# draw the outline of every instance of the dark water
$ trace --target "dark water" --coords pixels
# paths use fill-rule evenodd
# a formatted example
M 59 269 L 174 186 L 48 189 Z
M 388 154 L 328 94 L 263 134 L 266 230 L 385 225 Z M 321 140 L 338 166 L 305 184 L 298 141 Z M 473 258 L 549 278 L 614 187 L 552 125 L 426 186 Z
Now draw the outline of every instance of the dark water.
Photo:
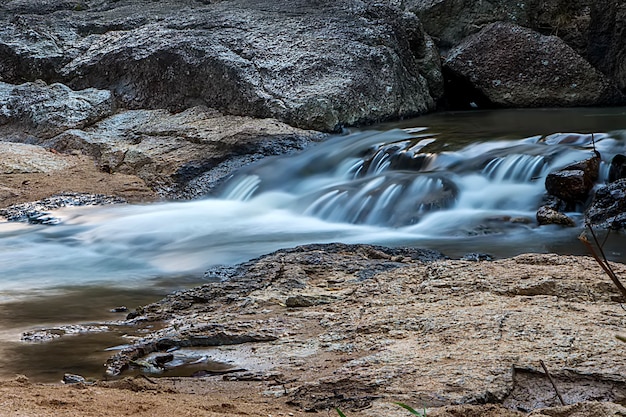
M 576 238 L 582 228 L 537 227 L 533 217 L 544 193 L 543 181 L 548 172 L 591 155 L 593 140 L 607 162 L 616 153 L 626 153 L 626 108 L 608 109 L 520 110 L 483 111 L 437 114 L 361 130 L 335 137 L 297 156 L 268 160 L 242 171 L 226 185 L 219 195 L 192 202 L 117 207 L 65 209 L 55 213 L 63 222 L 55 226 L 0 224 L 0 375 L 22 373 L 36 380 L 59 381 L 65 371 L 92 377 L 103 376 L 102 362 L 111 354 L 103 349 L 128 342 L 124 336 L 134 330 L 114 327 L 110 333 L 66 337 L 47 344 L 28 344 L 18 341 L 22 331 L 44 326 L 114 320 L 122 315 L 108 312 L 121 304 L 131 308 L 157 300 L 174 289 L 188 287 L 203 282 L 203 271 L 211 265 L 241 262 L 276 249 L 309 243 L 335 242 L 417 246 L 437 249 L 454 258 L 470 252 L 486 252 L 498 257 L 530 252 L 585 253 Z M 606 251 L 613 260 L 626 261 L 624 235 L 615 235 L 608 238 Z M 570 215 L 580 223 L 581 214 L 573 211 Z

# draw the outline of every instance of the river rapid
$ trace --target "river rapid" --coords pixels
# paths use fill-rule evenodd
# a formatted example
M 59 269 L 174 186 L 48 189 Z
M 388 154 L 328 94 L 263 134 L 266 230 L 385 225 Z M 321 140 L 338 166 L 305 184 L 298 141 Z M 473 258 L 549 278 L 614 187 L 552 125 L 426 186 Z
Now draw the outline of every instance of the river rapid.
M 297 155 L 268 159 L 240 171 L 212 196 L 189 202 L 64 208 L 50 214 L 60 221 L 55 226 L 0 222 L 0 355 L 4 374 L 23 373 L 41 380 L 57 380 L 66 371 L 98 376 L 93 367 L 108 355 L 103 348 L 120 342 L 121 331 L 105 336 L 88 336 L 40 345 L 26 345 L 18 341 L 22 331 L 38 326 L 119 318 L 124 313 L 108 313 L 111 308 L 121 305 L 132 307 L 154 300 L 172 290 L 202 283 L 208 266 L 237 263 L 282 248 L 309 243 L 338 242 L 420 247 L 440 250 L 452 258 L 471 253 L 487 253 L 497 258 L 527 252 L 585 253 L 576 238 L 582 229 L 582 213 L 567 213 L 580 225 L 575 228 L 536 225 L 535 214 L 544 196 L 544 179 L 548 173 L 591 155 L 594 146 L 602 154 L 601 179 L 607 176 L 608 162 L 616 153 L 626 153 L 626 108 L 611 109 L 508 110 L 437 114 L 340 134 Z M 606 250 L 612 260 L 626 261 L 626 238 L 617 234 L 608 238 Z M 78 348 L 89 350 L 85 360 L 59 359 Z

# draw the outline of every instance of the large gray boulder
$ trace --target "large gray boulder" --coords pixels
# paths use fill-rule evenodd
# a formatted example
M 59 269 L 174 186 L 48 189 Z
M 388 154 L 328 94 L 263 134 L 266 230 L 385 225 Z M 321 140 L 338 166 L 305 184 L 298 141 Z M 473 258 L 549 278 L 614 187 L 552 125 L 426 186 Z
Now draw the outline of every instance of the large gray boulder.
M 103 0 L 65 1 L 58 5 L 42 0 L 38 2 L 11 1 L 0 7 L 0 53 L 4 58 L 0 66 L 2 81 L 15 83 L 40 78 L 49 81 L 62 81 L 77 90 L 92 87 L 111 90 L 121 105 L 130 108 L 165 108 L 178 111 L 201 103 L 230 114 L 260 117 L 273 117 L 299 127 L 329 131 L 340 127 L 421 113 L 431 110 L 443 92 L 439 55 L 415 15 L 390 6 L 366 3 L 355 0 L 335 2 L 229 0 L 220 2 L 170 1 L 151 2 L 138 0 L 120 2 Z M 35 3 L 51 10 L 42 14 Z
M 20 85 L 14 85 L 0 82 L 0 127 L 2 128 L 3 138 L 16 141 L 31 135 L 41 138 L 50 138 L 68 129 L 75 128 L 82 128 L 96 122 L 114 113 L 113 102 L 110 92 L 105 90 L 98 90 L 91 88 L 79 91 L 74 91 L 62 84 L 56 83 L 49 86 L 42 82 L 27 83 Z
M 623 101 L 623 96 L 611 82 L 558 37 L 545 35 L 514 24 L 498 22 L 487 26 L 478 33 L 467 38 L 459 45 L 451 50 L 444 64 L 454 80 L 460 80 L 459 84 L 468 83 L 492 105 L 503 107 L 521 107 L 609 105 Z M 451 91 L 458 87 L 450 86 Z

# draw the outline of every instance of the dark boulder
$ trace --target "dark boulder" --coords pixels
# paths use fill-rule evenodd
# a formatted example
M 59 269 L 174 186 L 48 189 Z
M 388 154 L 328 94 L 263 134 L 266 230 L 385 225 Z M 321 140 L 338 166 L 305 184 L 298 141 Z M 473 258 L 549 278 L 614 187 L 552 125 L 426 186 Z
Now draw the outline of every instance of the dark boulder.
M 514 24 L 498 22 L 487 26 L 478 33 L 467 38 L 450 52 L 444 63 L 444 69 L 457 79 L 462 80 L 476 89 L 494 106 L 507 107 L 526 107 L 604 105 L 615 104 L 623 101 L 623 96 L 609 80 L 557 36 L 547 36 Z M 454 94 L 454 86 L 450 86 L 450 93 Z
M 574 163 L 558 171 L 548 174 L 545 181 L 545 186 L 548 193 L 569 204 L 581 203 L 587 200 L 595 182 L 598 178 L 600 158 L 595 156 L 586 160 Z
M 556 34 L 580 54 L 586 53 L 590 20 L 590 8 L 591 0 L 529 0 L 522 2 L 514 0 L 485 0 L 481 1 L 467 0 L 406 0 L 407 8 L 418 15 L 424 26 L 426 31 L 437 40 L 438 46 L 445 50 L 457 44 L 466 37 L 479 31 L 488 24 L 500 21 L 514 23 L 534 30 L 544 34 Z
M 586 213 L 586 220 L 590 225 L 598 227 L 618 230 L 622 230 L 626 228 L 626 179 L 620 179 L 598 189 L 593 200 L 591 205 Z

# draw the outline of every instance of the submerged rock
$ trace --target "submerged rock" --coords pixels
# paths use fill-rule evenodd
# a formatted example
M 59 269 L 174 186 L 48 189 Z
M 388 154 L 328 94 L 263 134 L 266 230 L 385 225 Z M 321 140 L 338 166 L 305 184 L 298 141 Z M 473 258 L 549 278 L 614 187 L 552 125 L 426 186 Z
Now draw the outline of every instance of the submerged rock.
M 576 225 L 575 221 L 565 214 L 548 205 L 544 205 L 539 208 L 536 214 L 536 218 L 539 225 L 543 225 L 554 224 L 564 226 L 573 227 Z
M 66 384 L 82 384 L 86 383 L 86 379 L 83 377 L 79 375 L 67 373 L 65 373 L 63 377 L 63 383 Z

